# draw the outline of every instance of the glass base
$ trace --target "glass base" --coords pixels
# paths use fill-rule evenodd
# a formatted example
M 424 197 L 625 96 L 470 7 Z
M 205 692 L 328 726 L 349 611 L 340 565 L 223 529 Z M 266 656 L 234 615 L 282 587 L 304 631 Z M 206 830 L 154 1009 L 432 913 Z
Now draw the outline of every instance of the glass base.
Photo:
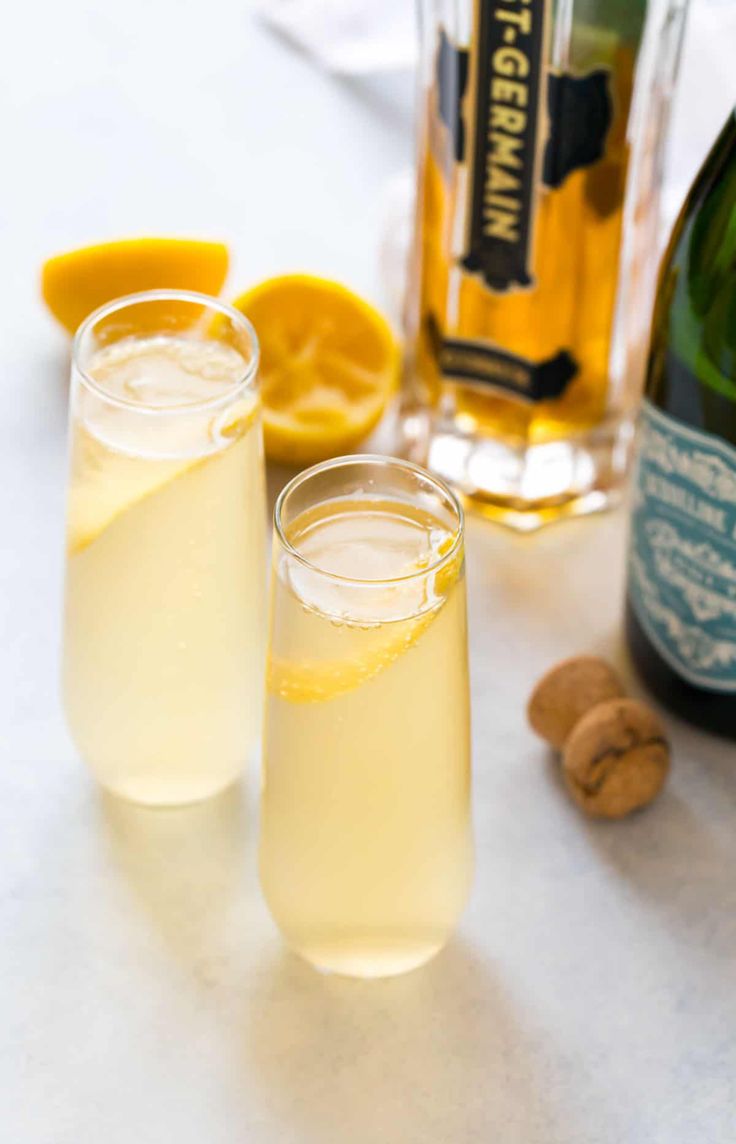
M 312 943 L 289 943 L 291 949 L 319 972 L 364 979 L 372 979 L 396 976 L 409 972 L 422 966 L 431 960 L 446 944 L 448 934 L 438 940 L 436 936 L 424 940 L 416 938 L 377 939 L 375 935 L 368 934 L 363 937 L 359 935 L 337 936 L 332 941 L 324 936 Z
M 119 800 L 138 807 L 155 810 L 176 810 L 196 805 L 220 795 L 240 780 L 242 772 L 239 771 L 216 783 L 191 783 L 161 786 L 134 782 L 124 786 L 119 786 L 98 780 L 102 789 L 108 794 Z
M 567 438 L 535 444 L 512 439 L 494 438 L 462 433 L 455 423 L 432 419 L 430 411 L 405 412 L 401 423 L 404 454 L 453 485 L 468 508 L 518 531 L 529 532 L 559 520 L 605 510 L 618 503 L 629 466 L 634 438 L 633 418 L 613 418 Z

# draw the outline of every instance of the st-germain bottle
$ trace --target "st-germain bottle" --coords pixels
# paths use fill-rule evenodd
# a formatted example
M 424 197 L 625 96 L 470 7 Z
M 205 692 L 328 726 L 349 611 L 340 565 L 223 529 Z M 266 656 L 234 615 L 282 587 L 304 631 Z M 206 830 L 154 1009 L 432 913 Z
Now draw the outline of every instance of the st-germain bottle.
M 634 481 L 634 505 L 630 546 L 627 612 L 628 639 L 635 663 L 649 688 L 676 713 L 711 730 L 736 739 L 736 111 L 728 120 L 691 189 L 676 224 L 661 270 L 654 316 L 638 463 Z
M 628 467 L 635 414 L 641 395 L 655 267 L 652 220 L 656 220 L 661 152 L 687 0 L 421 0 L 416 226 L 406 313 L 407 348 L 401 418 L 406 453 L 452 483 L 473 507 L 515 528 L 528 531 L 556 518 L 602 509 L 618 496 Z

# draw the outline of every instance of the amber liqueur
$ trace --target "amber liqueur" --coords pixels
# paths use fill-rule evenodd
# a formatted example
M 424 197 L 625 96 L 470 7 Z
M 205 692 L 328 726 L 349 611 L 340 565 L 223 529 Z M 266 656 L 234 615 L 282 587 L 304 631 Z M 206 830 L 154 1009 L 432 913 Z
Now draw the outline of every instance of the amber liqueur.
M 431 5 L 434 17 L 425 30 L 426 65 L 421 100 L 415 251 L 407 316 L 409 346 L 403 407 L 408 436 L 416 453 L 477 505 L 519 527 L 534 527 L 547 518 L 597 507 L 618 480 L 631 433 L 630 419 L 622 418 L 623 393 L 612 393 L 611 360 L 622 257 L 627 181 L 631 158 L 628 131 L 646 4 L 571 4 L 566 24 L 546 0 L 475 0 L 453 16 L 451 6 Z

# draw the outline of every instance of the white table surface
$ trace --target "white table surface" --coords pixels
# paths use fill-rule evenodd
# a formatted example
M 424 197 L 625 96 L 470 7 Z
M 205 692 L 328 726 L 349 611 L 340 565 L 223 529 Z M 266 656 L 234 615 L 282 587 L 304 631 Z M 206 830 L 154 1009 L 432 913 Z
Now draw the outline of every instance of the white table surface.
M 256 24 L 245 4 L 131 0 L 116 6 L 73 0 L 15 7 L 0 73 L 4 126 L 0 351 L 4 384 L 0 464 L 3 516 L 0 666 L 0 1137 L 9 1144 L 641 1144 L 733 1144 L 736 1128 L 736 749 L 670 721 L 676 750 L 672 782 L 654 809 L 620 824 L 589 823 L 566 801 L 546 752 L 524 727 L 523 704 L 533 678 L 560 655 L 588 648 L 612 656 L 628 674 L 620 625 L 625 518 L 621 512 L 521 539 L 473 520 L 468 531 L 472 655 L 477 873 L 473 897 L 455 940 L 429 967 L 406 977 L 371 984 L 321 977 L 284 951 L 259 895 L 255 872 L 257 782 L 194 810 L 150 813 L 101 798 L 81 767 L 65 731 L 57 694 L 67 343 L 38 303 L 36 273 L 44 256 L 75 244 L 127 233 L 200 233 L 225 236 L 235 252 L 232 291 L 266 274 L 298 267 L 328 273 L 380 298 L 376 262 L 385 181 L 411 159 L 408 78 L 369 83 L 331 80 Z

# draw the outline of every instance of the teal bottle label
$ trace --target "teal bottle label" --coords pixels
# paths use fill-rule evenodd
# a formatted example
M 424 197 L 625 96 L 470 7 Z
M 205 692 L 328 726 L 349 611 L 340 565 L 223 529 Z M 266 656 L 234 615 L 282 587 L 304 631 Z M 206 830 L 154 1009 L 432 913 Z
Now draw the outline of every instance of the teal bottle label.
M 736 693 L 736 448 L 718 437 L 680 423 L 645 401 L 643 406 L 640 449 L 634 484 L 634 501 L 629 562 L 629 597 L 639 622 L 660 656 L 683 678 L 694 685 L 722 693 Z

